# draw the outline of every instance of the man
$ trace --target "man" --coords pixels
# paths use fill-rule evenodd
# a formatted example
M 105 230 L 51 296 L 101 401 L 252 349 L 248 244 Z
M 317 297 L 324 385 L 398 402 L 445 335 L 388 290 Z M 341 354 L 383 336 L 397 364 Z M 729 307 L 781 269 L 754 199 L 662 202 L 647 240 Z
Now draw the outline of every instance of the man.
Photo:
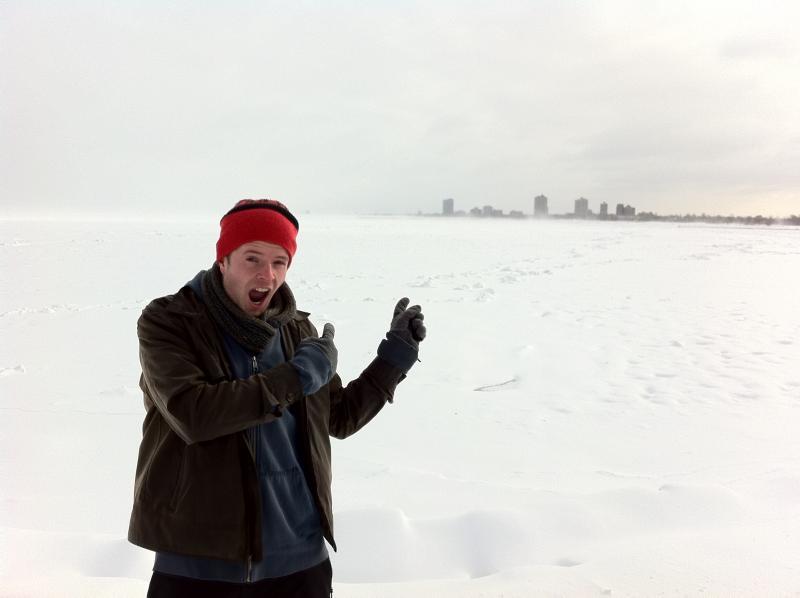
M 298 310 L 285 278 L 297 248 L 298 221 L 283 204 L 270 200 L 242 200 L 223 217 L 213 268 L 199 273 L 175 294 L 154 300 L 144 310 L 138 324 L 145 417 L 137 467 L 129 541 L 157 552 L 148 597 L 328 597 L 331 591 L 331 570 L 325 540 L 334 548 L 331 493 L 330 435 L 342 439 L 361 429 L 393 398 L 394 390 L 417 359 L 419 345 L 426 333 L 421 309 L 404 298 L 397 303 L 386 338 L 379 343 L 376 358 L 345 388 L 336 373 L 337 357 L 332 324 L 326 324 L 319 338 L 306 313 Z

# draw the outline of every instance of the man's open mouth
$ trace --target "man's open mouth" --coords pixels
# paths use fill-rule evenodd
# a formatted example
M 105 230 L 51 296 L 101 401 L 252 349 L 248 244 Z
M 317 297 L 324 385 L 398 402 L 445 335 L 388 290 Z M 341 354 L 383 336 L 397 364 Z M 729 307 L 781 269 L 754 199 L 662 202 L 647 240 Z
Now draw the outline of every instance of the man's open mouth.
M 249 297 L 250 301 L 254 304 L 259 305 L 265 301 L 269 294 L 269 289 L 257 288 L 249 291 Z

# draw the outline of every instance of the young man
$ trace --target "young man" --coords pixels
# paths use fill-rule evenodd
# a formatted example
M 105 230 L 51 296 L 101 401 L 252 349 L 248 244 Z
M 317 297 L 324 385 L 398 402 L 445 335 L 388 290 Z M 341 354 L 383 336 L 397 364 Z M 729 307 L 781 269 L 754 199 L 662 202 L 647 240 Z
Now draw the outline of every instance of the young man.
M 129 541 L 157 552 L 148 597 L 328 597 L 331 590 L 331 570 L 325 540 L 334 548 L 331 493 L 330 436 L 345 438 L 360 429 L 382 409 L 415 361 L 426 332 L 420 306 L 409 307 L 406 297 L 398 302 L 386 338 L 379 343 L 376 358 L 345 388 L 336 372 L 337 358 L 333 326 L 327 323 L 320 338 L 305 312 L 299 311 L 285 279 L 296 250 L 297 220 L 284 205 L 272 200 L 242 200 L 222 218 L 214 267 L 197 275 L 175 294 L 154 300 L 144 310 L 138 324 L 145 417 L 137 467 Z

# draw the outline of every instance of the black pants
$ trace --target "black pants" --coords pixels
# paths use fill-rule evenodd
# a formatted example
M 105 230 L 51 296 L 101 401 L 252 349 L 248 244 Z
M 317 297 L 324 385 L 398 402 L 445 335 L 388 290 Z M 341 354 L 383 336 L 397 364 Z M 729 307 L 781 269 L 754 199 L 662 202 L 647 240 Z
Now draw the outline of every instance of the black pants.
M 214 581 L 206 581 L 154 572 L 148 589 L 147 598 L 325 598 L 332 596 L 332 572 L 330 560 L 327 559 L 318 565 L 287 576 L 245 584 Z

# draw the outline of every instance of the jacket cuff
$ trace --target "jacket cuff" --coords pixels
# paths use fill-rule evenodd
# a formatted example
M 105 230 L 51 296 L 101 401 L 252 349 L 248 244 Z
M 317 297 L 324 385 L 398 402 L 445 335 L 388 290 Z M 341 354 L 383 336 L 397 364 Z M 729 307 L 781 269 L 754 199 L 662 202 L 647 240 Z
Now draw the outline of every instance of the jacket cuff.
M 418 349 L 409 344 L 393 333 L 389 332 L 384 340 L 379 344 L 377 352 L 378 356 L 404 372 L 407 373 L 416 362 L 418 357 Z
M 387 361 L 379 356 L 377 355 L 361 374 L 369 378 L 380 388 L 384 390 L 387 403 L 393 403 L 394 392 L 398 384 L 406 378 L 406 372 Z
M 263 392 L 264 408 L 264 413 L 276 416 L 280 416 L 283 410 L 288 408 L 291 404 L 304 397 L 301 380 L 297 370 L 289 362 L 285 362 L 259 375 L 269 375 L 273 390 L 272 397 L 269 392 Z M 281 381 L 280 387 L 276 387 L 277 380 Z

